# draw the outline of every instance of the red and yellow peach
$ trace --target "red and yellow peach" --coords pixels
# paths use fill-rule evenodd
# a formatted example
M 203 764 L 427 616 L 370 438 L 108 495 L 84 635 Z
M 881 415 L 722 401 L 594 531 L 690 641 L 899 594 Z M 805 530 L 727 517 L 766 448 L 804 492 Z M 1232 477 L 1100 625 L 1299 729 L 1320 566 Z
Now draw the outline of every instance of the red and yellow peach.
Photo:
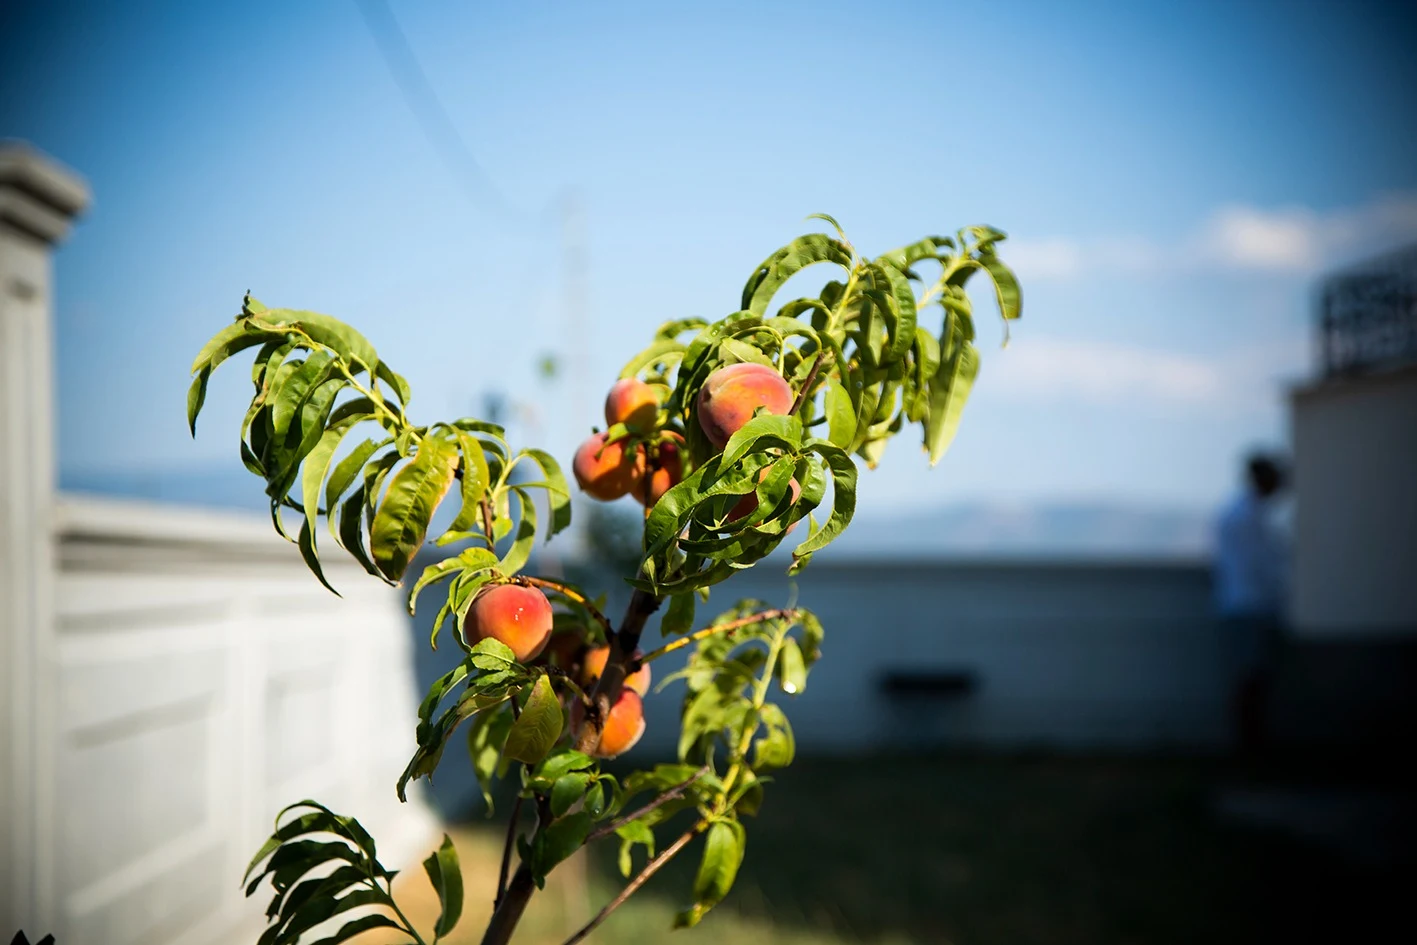
M 700 425 L 709 441 L 719 449 L 762 408 L 771 414 L 786 415 L 794 402 L 794 394 L 790 386 L 773 368 L 760 364 L 744 362 L 723 367 L 710 374 L 697 395 L 697 412 Z
M 547 645 L 552 633 L 553 617 L 551 605 L 543 593 L 537 589 L 516 584 L 499 584 L 486 589 L 476 597 L 464 620 L 464 638 L 470 646 L 488 638 L 496 639 L 510 648 L 518 661 L 525 662 L 537 657 Z

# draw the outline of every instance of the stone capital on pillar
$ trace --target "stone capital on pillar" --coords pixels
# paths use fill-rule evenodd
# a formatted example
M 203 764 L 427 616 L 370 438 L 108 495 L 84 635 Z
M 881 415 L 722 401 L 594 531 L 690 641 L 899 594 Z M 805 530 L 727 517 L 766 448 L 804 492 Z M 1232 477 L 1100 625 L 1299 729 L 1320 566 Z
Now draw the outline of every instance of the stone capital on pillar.
M 53 766 L 44 762 L 54 753 L 54 590 L 56 566 L 54 520 L 55 484 L 52 333 L 52 250 L 90 200 L 87 186 L 79 177 L 24 143 L 0 141 L 0 798 L 0 935 L 22 928 L 36 941 L 56 919 L 53 883 Z

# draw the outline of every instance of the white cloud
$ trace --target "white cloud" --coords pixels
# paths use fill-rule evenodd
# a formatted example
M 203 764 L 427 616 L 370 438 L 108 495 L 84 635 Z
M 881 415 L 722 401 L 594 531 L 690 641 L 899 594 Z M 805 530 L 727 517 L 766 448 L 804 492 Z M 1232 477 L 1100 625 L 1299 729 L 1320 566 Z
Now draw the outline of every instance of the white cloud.
M 1050 338 L 1031 337 L 1010 343 L 1006 356 L 991 359 L 989 384 L 1010 396 L 1028 399 L 1066 398 L 1105 403 L 1142 399 L 1160 402 L 1189 404 L 1213 402 L 1225 393 L 1224 377 L 1216 365 L 1197 359 L 1148 349 L 1104 342 Z
M 1034 402 L 1060 400 L 1085 403 L 1122 405 L 1147 403 L 1186 408 L 1207 408 L 1222 405 L 1228 408 L 1271 407 L 1283 383 L 1303 373 L 1308 341 L 1300 332 L 1273 344 L 1232 350 L 1218 357 L 1183 355 L 1137 346 L 1101 341 L 1055 337 L 1018 336 L 1000 356 L 992 358 L 981 382 L 997 396 Z
M 1197 230 L 1168 245 L 1141 238 L 1086 240 L 1059 238 L 1009 241 L 1000 249 L 1023 280 L 1071 279 L 1085 273 L 1094 259 L 1105 259 L 1108 270 L 1148 273 L 1220 267 L 1234 270 L 1286 274 L 1306 278 L 1417 238 L 1417 193 L 1396 193 L 1383 196 L 1360 206 L 1324 213 L 1300 205 L 1273 209 L 1233 204 L 1217 208 Z

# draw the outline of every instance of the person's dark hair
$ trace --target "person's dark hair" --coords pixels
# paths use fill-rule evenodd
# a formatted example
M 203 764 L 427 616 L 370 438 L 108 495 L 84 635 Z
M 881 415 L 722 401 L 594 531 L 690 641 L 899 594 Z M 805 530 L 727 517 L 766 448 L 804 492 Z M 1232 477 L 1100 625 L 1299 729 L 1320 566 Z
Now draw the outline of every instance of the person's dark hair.
M 1286 472 L 1282 463 L 1278 458 L 1265 454 L 1254 454 L 1247 461 L 1247 474 L 1250 485 L 1259 496 L 1267 497 L 1281 491 L 1286 485 Z

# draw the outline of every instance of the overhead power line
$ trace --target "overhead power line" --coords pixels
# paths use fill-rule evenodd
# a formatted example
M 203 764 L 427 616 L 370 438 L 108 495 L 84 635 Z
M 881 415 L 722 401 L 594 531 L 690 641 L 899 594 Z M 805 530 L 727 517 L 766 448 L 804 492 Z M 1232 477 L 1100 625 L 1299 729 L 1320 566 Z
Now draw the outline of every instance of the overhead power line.
M 385 0 L 357 0 L 363 16 L 406 103 L 432 147 L 465 188 L 472 199 L 507 222 L 513 222 L 522 217 L 513 208 L 474 156 L 437 95 L 410 44 Z

